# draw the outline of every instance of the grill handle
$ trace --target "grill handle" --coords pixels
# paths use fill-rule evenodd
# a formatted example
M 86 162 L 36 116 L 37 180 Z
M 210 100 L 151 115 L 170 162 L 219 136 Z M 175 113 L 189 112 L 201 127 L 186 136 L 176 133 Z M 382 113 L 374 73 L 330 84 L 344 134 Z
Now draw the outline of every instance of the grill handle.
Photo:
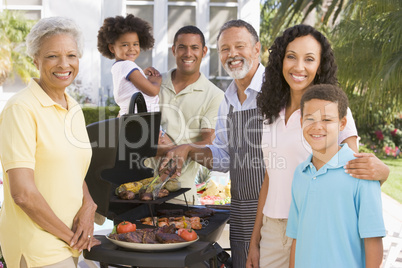
M 144 97 L 141 92 L 136 92 L 138 93 L 134 93 L 131 98 L 129 107 L 128 114 L 135 114 L 135 107 L 137 104 L 137 113 L 145 113 L 147 112 L 147 108 L 146 103 Z

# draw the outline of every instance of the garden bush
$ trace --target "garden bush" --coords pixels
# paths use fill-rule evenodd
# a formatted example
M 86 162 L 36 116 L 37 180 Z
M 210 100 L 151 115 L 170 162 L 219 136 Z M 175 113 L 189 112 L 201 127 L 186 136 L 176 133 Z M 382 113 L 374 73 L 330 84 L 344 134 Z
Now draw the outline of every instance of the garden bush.
M 108 106 L 104 107 L 84 107 L 82 108 L 84 115 L 86 124 L 88 125 L 95 122 L 101 121 L 103 120 L 117 117 L 117 116 L 119 112 L 119 107 L 117 106 Z
M 394 115 L 391 120 L 387 120 L 384 118 L 390 118 L 384 114 L 388 111 L 378 111 L 372 114 L 373 121 L 370 123 L 360 124 L 362 125 L 357 124 L 359 136 L 361 137 L 360 143 L 360 147 L 362 152 L 368 152 L 372 151 L 379 157 L 388 157 L 399 158 L 402 154 L 401 155 L 402 139 L 402 113 Z

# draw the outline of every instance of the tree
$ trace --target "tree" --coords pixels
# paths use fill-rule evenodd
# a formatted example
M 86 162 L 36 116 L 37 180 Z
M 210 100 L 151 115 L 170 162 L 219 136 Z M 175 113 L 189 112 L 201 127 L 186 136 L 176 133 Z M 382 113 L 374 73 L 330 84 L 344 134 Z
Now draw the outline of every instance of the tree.
M 275 15 L 272 20 L 271 26 L 272 28 L 271 32 L 273 36 L 277 36 L 282 30 L 298 23 L 305 23 L 314 26 L 323 25 L 327 25 L 330 20 L 334 25 L 343 6 L 344 0 L 283 0 L 277 1 L 271 0 L 267 0 L 264 4 L 271 2 L 270 6 L 275 6 Z M 275 2 L 275 5 L 271 4 Z
M 23 13 L 14 11 L 4 10 L 0 13 L 0 86 L 4 83 L 7 78 L 13 79 L 16 73 L 25 83 L 32 77 L 38 75 L 38 72 L 31 58 L 26 54 L 25 39 L 31 28 L 36 22 L 25 18 Z
M 372 122 L 373 113 L 369 111 L 389 111 L 383 114 L 391 120 L 394 113 L 401 112 L 402 76 L 402 15 L 401 2 L 392 0 L 355 0 L 348 3 L 344 11 L 343 20 L 334 28 L 333 37 L 335 48 L 335 54 L 339 67 L 339 79 L 344 90 L 348 92 L 356 119 L 366 122 Z
M 395 113 L 400 112 L 401 103 L 402 67 L 402 13 L 401 8 L 402 2 L 397 0 L 284 0 L 280 1 L 274 1 L 276 10 L 271 22 L 271 32 L 274 36 L 278 35 L 281 29 L 294 25 L 293 19 L 301 14 L 304 20 L 315 11 L 316 23 L 311 25 L 324 32 L 331 41 L 333 45 L 339 69 L 338 77 L 342 88 L 346 90 L 350 99 L 355 118 L 362 123 L 372 121 L 372 111 L 388 109 L 389 120 Z M 261 19 L 265 16 L 262 12 Z M 264 3 L 273 2 L 269 0 Z
M 277 25 L 274 21 L 279 11 L 278 11 L 281 6 L 281 2 L 273 0 L 268 0 L 261 4 L 260 21 L 260 40 L 262 48 L 261 55 L 261 62 L 266 66 L 269 54 L 268 50 L 273 43 L 279 32 L 281 32 L 287 28 L 286 25 L 289 24 L 297 24 L 301 23 L 303 16 L 302 12 L 297 12 L 296 15 L 291 18 L 289 18 L 286 24 Z

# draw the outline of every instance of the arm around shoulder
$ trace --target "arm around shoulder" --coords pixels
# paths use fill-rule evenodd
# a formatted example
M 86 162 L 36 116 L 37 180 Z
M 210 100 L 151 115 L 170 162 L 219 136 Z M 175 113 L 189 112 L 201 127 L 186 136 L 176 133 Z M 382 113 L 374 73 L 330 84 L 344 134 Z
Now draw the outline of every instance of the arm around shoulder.
M 371 180 L 378 180 L 381 184 L 385 182 L 389 176 L 390 170 L 388 166 L 379 159 L 374 154 L 368 153 L 357 153 L 353 155 L 358 158 L 349 161 L 345 167 L 345 172 L 356 178 L 360 179 Z
M 345 168 L 346 172 L 352 176 L 359 179 L 372 180 L 378 180 L 382 183 L 385 182 L 389 175 L 389 168 L 380 160 L 373 154 L 362 153 L 358 153 L 357 132 L 354 120 L 351 112 L 348 107 L 347 120 L 347 124 L 345 128 L 342 132 L 344 134 L 342 143 L 347 143 L 352 150 L 356 152 L 355 156 L 357 159 L 349 161 Z

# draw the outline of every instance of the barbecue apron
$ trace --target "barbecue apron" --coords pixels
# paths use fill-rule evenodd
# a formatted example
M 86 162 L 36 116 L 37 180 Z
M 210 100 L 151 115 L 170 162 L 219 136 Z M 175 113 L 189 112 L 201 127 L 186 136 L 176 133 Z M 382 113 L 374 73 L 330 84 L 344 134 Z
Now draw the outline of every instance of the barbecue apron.
M 230 167 L 231 189 L 230 231 L 230 240 L 238 242 L 249 242 L 253 229 L 257 210 L 259 194 L 264 178 L 265 170 L 261 145 L 262 131 L 262 115 L 255 109 L 233 112 L 233 107 L 231 104 L 227 118 L 227 124 L 229 144 Z

